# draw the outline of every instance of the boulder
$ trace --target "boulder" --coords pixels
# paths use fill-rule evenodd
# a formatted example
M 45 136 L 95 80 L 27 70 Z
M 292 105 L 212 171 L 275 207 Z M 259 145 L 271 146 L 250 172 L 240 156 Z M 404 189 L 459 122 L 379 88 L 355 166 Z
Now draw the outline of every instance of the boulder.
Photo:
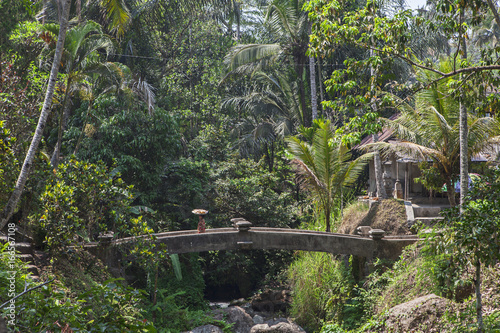
M 219 320 L 224 320 L 229 323 L 234 323 L 233 330 L 236 333 L 248 333 L 251 329 L 254 324 L 252 317 L 244 311 L 245 310 L 238 306 L 233 306 L 228 308 L 213 310 L 214 319 Z
M 250 333 L 294 333 L 305 332 L 301 327 L 289 320 L 283 318 L 275 322 L 269 321 L 264 324 L 259 324 L 252 327 Z
M 251 305 L 253 310 L 261 312 L 273 313 L 277 312 L 281 312 L 285 313 L 291 303 L 291 299 L 290 291 L 286 290 L 276 290 L 266 289 L 261 293 L 253 297 L 251 301 Z
M 193 330 L 185 332 L 183 333 L 223 333 L 223 330 L 220 328 L 216 326 L 212 325 L 205 325 L 193 329 Z
M 386 315 L 385 326 L 387 332 L 411 332 L 417 330 L 421 327 L 426 327 L 426 332 L 441 332 L 441 327 L 434 327 L 439 321 L 438 319 L 444 314 L 449 307 L 451 302 L 434 294 L 424 296 L 420 297 L 408 302 L 400 304 L 388 310 Z

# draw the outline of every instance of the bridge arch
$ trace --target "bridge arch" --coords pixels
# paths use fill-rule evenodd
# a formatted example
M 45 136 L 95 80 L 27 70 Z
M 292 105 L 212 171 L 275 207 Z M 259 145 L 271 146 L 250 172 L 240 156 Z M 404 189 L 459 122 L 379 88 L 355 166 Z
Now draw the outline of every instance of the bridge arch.
M 223 250 L 251 250 L 255 249 L 266 250 L 279 249 L 324 252 L 338 254 L 352 255 L 369 259 L 380 258 L 395 260 L 400 256 L 404 247 L 418 241 L 417 236 L 385 236 L 373 237 L 325 232 L 293 229 L 250 227 L 251 223 L 245 221 L 232 228 L 225 228 L 207 229 L 204 233 L 199 233 L 195 230 L 167 232 L 154 234 L 154 242 L 165 244 L 169 254 L 175 254 Z M 113 263 L 120 254 L 119 248 L 135 241 L 143 237 L 131 237 L 87 244 L 86 248 L 97 255 L 107 263 Z

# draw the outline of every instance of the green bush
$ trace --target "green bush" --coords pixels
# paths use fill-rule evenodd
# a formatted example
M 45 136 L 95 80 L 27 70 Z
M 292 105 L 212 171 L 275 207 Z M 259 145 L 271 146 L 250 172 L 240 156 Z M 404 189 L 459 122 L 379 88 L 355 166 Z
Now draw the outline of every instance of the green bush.
M 102 162 L 95 164 L 79 161 L 73 158 L 66 163 L 60 164 L 53 176 L 47 183 L 45 189 L 40 198 L 42 208 L 41 212 L 31 218 L 39 223 L 45 233 L 45 242 L 52 251 L 58 251 L 69 245 L 78 241 L 84 241 L 95 240 L 100 232 L 112 231 L 118 236 L 124 236 L 140 234 L 145 234 L 151 231 L 141 217 L 132 218 L 130 205 L 133 198 L 132 187 L 125 184 L 118 174 L 113 175 Z

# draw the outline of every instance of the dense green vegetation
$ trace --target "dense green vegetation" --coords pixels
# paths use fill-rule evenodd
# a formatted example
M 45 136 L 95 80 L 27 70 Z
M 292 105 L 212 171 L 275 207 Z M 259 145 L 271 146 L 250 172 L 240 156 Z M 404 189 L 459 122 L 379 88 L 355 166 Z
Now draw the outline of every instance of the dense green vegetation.
M 290 286 L 294 299 L 290 314 L 310 332 L 384 331 L 387 308 L 431 292 L 458 302 L 436 326 L 448 332 L 461 325 L 472 331 L 498 330 L 499 310 L 488 297 L 483 314 L 481 286 L 498 277 L 500 174 L 487 166 L 488 180 L 467 193 L 468 160 L 499 140 L 500 126 L 497 122 L 500 18 L 498 6 L 490 1 L 430 1 L 425 11 L 404 10 L 404 1 L 290 1 L 286 0 L 216 1 L 49 1 L 1 0 L 0 11 L 0 231 L 16 230 L 15 241 L 26 240 L 46 254 L 39 282 L 29 277 L 26 264 L 11 256 L 12 245 L 0 245 L 0 299 L 2 315 L 9 315 L 8 302 L 25 290 L 36 288 L 16 299 L 16 332 L 179 332 L 211 322 L 229 333 L 231 326 L 207 316 L 207 297 L 218 298 L 222 289 L 235 290 L 224 297 L 246 297 L 267 285 Z M 366 189 L 365 164 L 375 156 L 375 170 L 379 170 L 379 150 L 402 152 L 410 157 L 426 160 L 422 183 L 437 191 L 444 182 L 450 188 L 460 178 L 463 183 L 460 200 L 449 190 L 450 204 L 460 206 L 449 212 L 440 230 L 427 231 L 423 244 L 407 250 L 398 263 L 373 262 L 373 274 L 364 277 L 356 269 L 359 258 L 280 251 L 216 252 L 175 256 L 147 241 L 137 242 L 122 264 L 121 279 L 77 244 L 97 240 L 100 234 L 112 234 L 115 238 L 197 228 L 196 208 L 208 209 L 207 228 L 228 227 L 232 217 L 244 217 L 257 226 L 335 231 L 341 223 L 343 208 Z M 371 134 L 375 143 L 382 126 L 391 127 L 401 142 L 371 144 L 369 154 L 353 148 L 366 136 Z M 476 291 L 463 296 L 459 291 L 468 287 Z M 378 197 L 384 198 L 379 180 Z

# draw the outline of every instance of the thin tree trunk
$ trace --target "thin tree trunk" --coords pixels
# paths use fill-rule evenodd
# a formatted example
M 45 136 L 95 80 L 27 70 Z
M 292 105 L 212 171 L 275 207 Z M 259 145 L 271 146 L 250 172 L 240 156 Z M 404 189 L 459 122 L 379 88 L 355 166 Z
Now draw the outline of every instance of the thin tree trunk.
M 304 127 L 310 127 L 311 125 L 311 119 L 306 109 L 305 91 L 303 73 L 304 73 L 303 66 L 300 66 L 301 62 L 297 61 L 295 63 L 299 64 L 297 69 L 299 88 L 299 94 L 300 102 L 302 110 L 303 123 Z
M 240 28 L 241 24 L 241 9 L 239 3 L 235 1 L 234 3 L 235 7 L 237 24 L 237 33 L 236 40 L 239 41 L 241 36 Z
M 460 115 L 460 126 L 459 130 L 460 140 L 460 203 L 460 212 L 462 212 L 462 205 L 465 201 L 466 196 L 468 191 L 468 161 L 469 157 L 468 152 L 468 137 L 467 114 L 467 110 L 465 106 L 462 98 L 460 98 L 460 103 L 459 107 Z M 467 59 L 467 48 L 466 44 L 465 37 L 461 36 L 461 42 L 463 49 L 462 55 L 462 59 Z M 463 12 L 461 15 L 461 22 L 463 22 Z
M 157 303 L 157 298 L 158 282 L 159 270 L 158 263 L 156 263 L 155 272 L 155 279 L 153 295 L 153 300 L 152 302 L 154 307 Z M 156 314 L 157 311 L 155 309 L 152 314 L 153 318 L 153 322 L 156 322 L 157 315 Z
M 274 168 L 274 151 L 275 151 L 274 147 L 274 143 L 272 140 L 270 148 L 270 162 L 269 171 L 272 172 L 273 172 Z
M 315 61 L 313 56 L 309 56 L 309 65 L 310 79 L 311 101 L 311 120 L 313 121 L 318 118 L 317 101 L 317 93 L 316 80 Z M 312 23 L 309 23 L 309 34 L 312 34 Z
M 462 204 L 464 203 L 468 190 L 468 178 L 469 180 L 468 171 L 468 157 L 469 159 L 468 150 L 468 136 L 467 115 L 467 111 L 465 106 L 462 100 L 460 100 L 460 138 L 460 211 L 462 211 Z
M 62 143 L 62 137 L 66 127 L 69 116 L 70 110 L 69 105 L 69 98 L 72 81 L 69 75 L 66 85 L 66 91 L 63 104 L 62 106 L 62 110 L 59 122 L 58 137 L 57 142 L 55 147 L 50 161 L 52 168 L 56 169 L 59 163 L 60 154 Z
M 384 187 L 383 182 L 383 173 L 381 160 L 379 150 L 375 148 L 374 155 L 374 168 L 376 183 L 377 193 L 377 197 L 381 199 L 387 199 L 387 194 Z M 371 78 L 372 82 L 371 86 L 372 94 L 372 108 L 374 112 L 378 112 L 374 99 L 375 81 L 373 77 L 377 74 L 373 66 L 370 66 Z M 373 143 L 378 142 L 378 134 L 372 134 Z M 374 55 L 373 54 L 373 50 L 370 50 L 370 56 Z
M 62 10 L 60 24 L 60 28 L 53 61 L 46 93 L 36 130 L 22 166 L 15 188 L 2 212 L 0 223 L 0 230 L 4 227 L 12 216 L 18 204 L 33 163 L 35 159 L 38 146 L 41 140 L 48 115 L 49 115 L 58 72 L 68 25 L 69 12 L 71 0 L 61 0 Z
M 76 3 L 76 11 L 78 19 L 78 24 L 82 23 L 81 22 L 81 0 L 77 0 Z
M 327 204 L 327 207 L 325 207 L 325 218 L 326 228 L 326 232 L 330 232 L 330 217 L 331 211 L 329 206 Z
M 318 67 L 318 78 L 319 82 L 320 100 L 321 109 L 323 112 L 323 106 L 322 102 L 325 100 L 324 97 L 323 86 L 322 75 L 321 58 L 318 58 L 318 63 L 317 61 Z
M 382 165 L 379 151 L 375 149 L 374 154 L 374 167 L 376 182 L 377 194 L 378 198 L 383 199 L 387 199 L 387 194 L 385 190 L 385 188 L 383 184 L 383 176 Z M 372 135 L 373 141 L 374 143 L 378 142 L 378 134 L 374 134 Z
M 85 118 L 80 135 L 79 135 L 76 146 L 75 147 L 73 153 L 73 155 L 76 155 L 78 151 L 81 144 L 82 139 L 85 132 L 85 129 L 88 123 L 89 114 L 93 104 L 91 99 L 90 101 L 89 99 L 89 104 Z
M 480 287 L 481 289 L 481 265 L 479 259 L 477 259 L 475 267 L 476 268 L 475 275 L 475 280 L 476 306 L 476 312 L 478 329 L 478 333 L 480 333 L 484 332 L 484 325 L 482 315 L 482 297 Z
M 311 101 L 312 115 L 312 119 L 313 121 L 318 118 L 317 101 L 316 77 L 315 68 L 315 64 L 314 57 L 310 56 L 309 57 L 310 81 L 311 89 Z

